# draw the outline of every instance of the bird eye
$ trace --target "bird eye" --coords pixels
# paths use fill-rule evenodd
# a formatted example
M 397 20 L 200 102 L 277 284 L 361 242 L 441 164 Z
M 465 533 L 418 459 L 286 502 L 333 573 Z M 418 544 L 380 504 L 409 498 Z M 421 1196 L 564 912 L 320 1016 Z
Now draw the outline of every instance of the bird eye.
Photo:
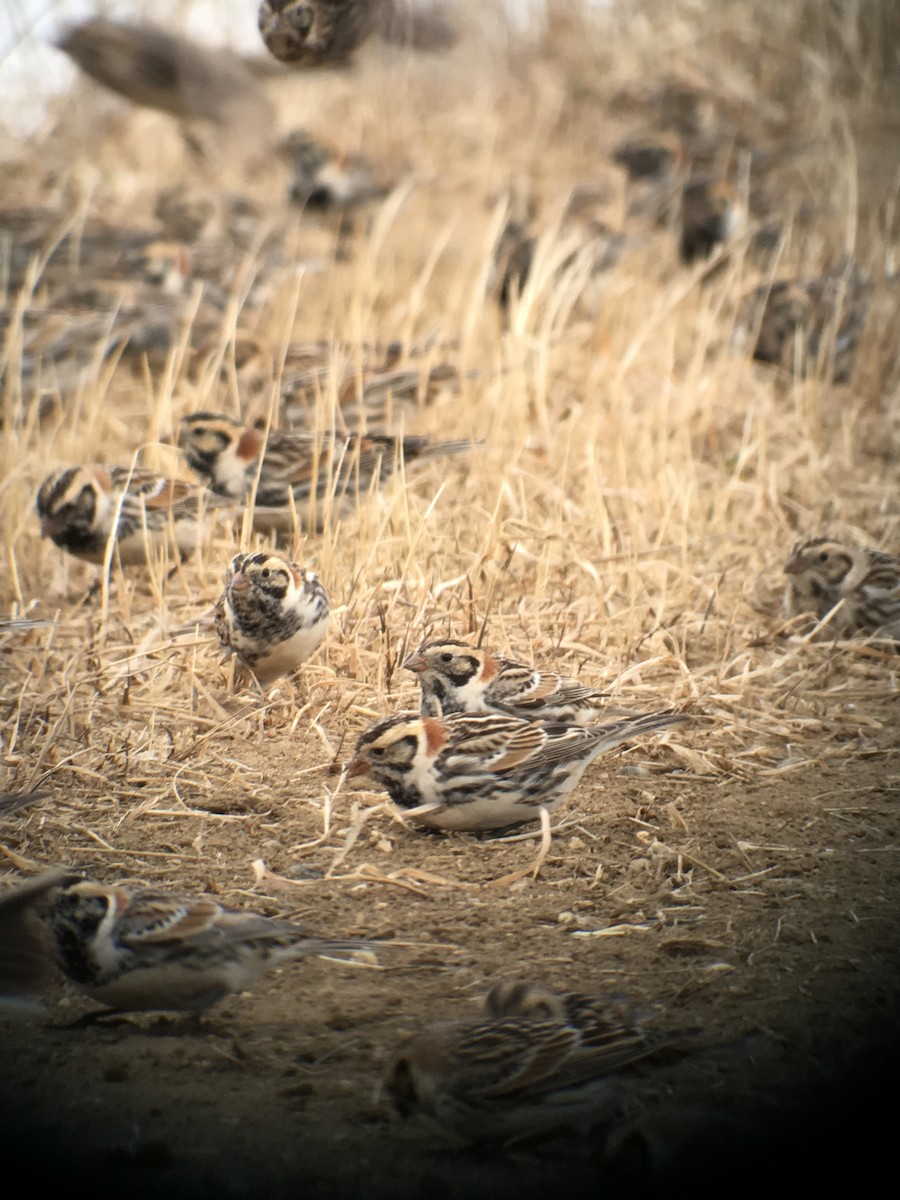
M 269 568 L 264 568 L 261 572 L 261 579 L 268 579 L 271 573 Z
M 446 652 L 440 655 L 441 661 L 446 664 L 450 664 L 453 660 L 453 656 L 452 653 Z
M 371 757 L 382 757 L 386 751 L 384 747 L 375 746 L 370 748 L 369 752 Z
M 206 431 L 204 426 L 195 426 L 194 431 L 197 436 L 203 436 Z
M 819 561 L 823 563 L 829 561 L 830 556 L 828 551 L 823 550 L 819 554 Z

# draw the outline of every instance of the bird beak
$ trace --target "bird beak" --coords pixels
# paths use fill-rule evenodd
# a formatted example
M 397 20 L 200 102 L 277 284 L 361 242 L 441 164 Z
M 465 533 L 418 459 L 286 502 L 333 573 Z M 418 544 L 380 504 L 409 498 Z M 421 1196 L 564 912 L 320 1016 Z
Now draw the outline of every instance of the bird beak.
M 233 577 L 231 581 L 231 588 L 238 592 L 244 592 L 250 588 L 250 582 L 246 575 L 242 572 L 238 571 Z
M 785 573 L 790 575 L 802 573 L 802 565 L 797 558 L 791 558 L 783 568 L 784 572 Z
M 355 756 L 347 765 L 345 769 L 345 775 L 349 778 L 366 775 L 368 773 L 369 765 L 367 761 L 361 756 Z
M 41 538 L 51 538 L 58 533 L 60 527 L 57 518 L 53 517 L 43 517 L 41 520 Z
M 174 446 L 176 441 L 174 433 L 171 433 L 160 436 L 159 441 L 160 444 L 168 446 Z
M 402 668 L 417 673 L 421 673 L 427 670 L 427 662 L 422 654 L 415 652 L 406 659 L 402 664 Z

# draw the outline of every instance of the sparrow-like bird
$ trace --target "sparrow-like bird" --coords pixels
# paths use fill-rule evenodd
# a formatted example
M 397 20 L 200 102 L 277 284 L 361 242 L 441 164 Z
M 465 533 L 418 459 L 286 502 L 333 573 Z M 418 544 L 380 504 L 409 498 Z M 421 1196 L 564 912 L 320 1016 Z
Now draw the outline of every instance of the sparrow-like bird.
M 49 537 L 57 546 L 76 557 L 95 563 L 103 563 L 111 537 L 114 541 L 115 554 L 124 566 L 148 562 L 148 554 L 161 549 L 175 549 L 182 560 L 191 556 L 203 532 L 205 509 L 223 506 L 221 499 L 209 495 L 206 488 L 140 468 L 96 466 L 72 466 L 55 471 L 42 482 L 35 501 L 43 536 Z
M 472 441 L 433 442 L 424 437 L 350 434 L 336 436 L 270 432 L 268 439 L 257 429 L 220 413 L 199 412 L 182 419 L 177 442 L 189 466 L 207 481 L 214 494 L 240 501 L 250 494 L 258 473 L 255 503 L 257 516 L 290 523 L 292 503 L 301 516 L 313 497 L 318 503 L 331 496 L 341 508 L 351 506 L 357 495 L 363 495 L 374 485 L 384 483 L 394 474 L 399 461 L 422 460 L 459 453 L 472 448 Z
M 275 58 L 298 68 L 330 66 L 347 62 L 361 45 L 375 35 L 387 41 L 424 50 L 441 50 L 455 42 L 455 33 L 438 5 L 413 5 L 407 0 L 262 0 L 258 12 L 258 25 L 263 42 Z
M 583 1029 L 590 1029 L 598 1034 L 606 1028 L 613 1034 L 625 1027 L 637 1029 L 643 1020 L 631 999 L 619 994 L 592 995 L 576 992 L 554 990 L 541 983 L 517 979 L 500 981 L 489 990 L 483 1001 L 483 1014 L 492 1017 L 512 1017 L 535 1020 L 559 1020 Z
M 709 257 L 717 245 L 724 244 L 738 237 L 747 226 L 747 209 L 737 189 L 723 179 L 702 177 L 690 179 L 683 189 L 681 200 L 679 250 L 682 261 L 688 264 Z
M 47 893 L 59 886 L 66 877 L 63 870 L 51 870 L 0 891 L 0 1005 L 29 1006 L 40 1005 L 42 997 L 52 982 L 54 974 L 52 947 L 47 931 L 34 911 L 35 905 L 42 902 Z
M 161 110 L 183 120 L 199 119 L 218 125 L 228 125 L 235 121 L 255 123 L 258 138 L 271 130 L 275 113 L 262 86 L 241 59 L 225 50 L 210 48 L 151 23 L 115 21 L 102 17 L 95 17 L 69 28 L 56 43 L 89 77 L 137 104 Z
M 372 164 L 361 154 L 343 152 L 314 138 L 304 130 L 295 130 L 281 142 L 280 153 L 291 163 L 293 174 L 289 187 L 289 198 L 297 207 L 314 211 L 347 210 L 384 196 L 389 190 L 387 184 L 377 181 Z
M 312 935 L 288 921 L 224 907 L 210 896 L 189 897 L 123 886 L 109 886 L 69 874 L 34 907 L 49 934 L 56 963 L 68 979 L 89 996 L 115 1011 L 202 1011 L 230 993 L 242 991 L 267 972 L 291 960 L 310 955 L 347 956 L 369 949 L 369 943 L 356 940 L 333 940 Z
M 871 286 L 855 264 L 848 262 L 832 273 L 811 279 L 783 280 L 757 287 L 744 298 L 735 326 L 732 342 L 739 348 L 750 347 L 754 359 L 806 375 L 828 367 L 833 382 L 846 382 L 851 377 L 856 347 L 868 314 Z
M 495 656 L 487 651 L 455 639 L 442 639 L 424 643 L 402 663 L 403 667 L 417 675 L 421 690 L 420 712 L 424 716 L 437 717 L 454 713 L 497 712 L 528 719 L 584 726 L 594 725 L 608 716 L 622 715 L 623 711 L 608 703 L 608 695 L 568 677 L 536 669 L 523 663 Z
M 673 1046 L 673 1038 L 645 1033 L 632 1020 L 625 1005 L 609 1009 L 609 1020 L 595 1019 L 603 1004 L 592 998 L 537 988 L 543 1007 L 523 1009 L 512 1001 L 488 1005 L 483 1016 L 474 1020 L 438 1023 L 421 1029 L 401 1046 L 388 1067 L 385 1088 L 399 1116 L 406 1118 L 423 1112 L 445 1131 L 466 1142 L 512 1142 L 565 1129 L 583 1133 L 616 1116 L 627 1093 L 621 1073 Z M 499 985 L 492 994 L 505 992 L 510 985 Z
M 241 664 L 251 670 L 263 687 L 292 672 L 310 657 L 325 636 L 329 611 L 328 596 L 317 576 L 281 555 L 273 552 L 240 553 L 233 558 L 226 574 L 225 587 L 216 607 L 215 629 L 222 648 L 235 654 Z
M 495 713 L 458 713 L 438 718 L 402 713 L 378 721 L 359 737 L 353 757 L 346 769 L 348 777 L 368 776 L 388 791 L 392 801 L 411 819 L 421 825 L 435 829 L 481 831 L 541 819 L 541 810 L 552 813 L 575 788 L 588 765 L 603 752 L 643 734 L 664 730 L 689 719 L 669 710 L 592 727 L 544 723 Z
M 789 578 L 786 594 L 786 605 L 792 616 L 812 612 L 820 621 L 829 618 L 823 632 L 827 636 L 879 635 L 900 642 L 900 557 L 876 550 L 850 546 L 824 537 L 816 537 L 799 542 L 794 548 L 784 568 Z

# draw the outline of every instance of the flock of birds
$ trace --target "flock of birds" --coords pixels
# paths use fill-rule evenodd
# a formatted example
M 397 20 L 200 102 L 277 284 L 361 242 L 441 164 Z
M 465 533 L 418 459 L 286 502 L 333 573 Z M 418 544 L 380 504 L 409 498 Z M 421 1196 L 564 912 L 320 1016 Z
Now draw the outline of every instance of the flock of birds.
M 308 401 L 323 377 L 322 347 L 288 349 L 282 430 L 265 420 L 198 411 L 184 417 L 172 439 L 198 481 L 191 483 L 135 466 L 68 465 L 47 475 L 35 498 L 41 529 L 61 550 L 105 568 L 192 554 L 211 519 L 238 519 L 249 504 L 257 529 L 317 528 L 327 511 L 339 514 L 396 475 L 402 464 L 470 453 L 477 444 L 367 431 L 385 396 L 453 384 L 452 372 L 397 371 L 395 350 L 374 348 L 366 372 L 349 371 L 341 395 L 345 419 L 362 410 L 367 426 L 323 435 L 309 428 Z M 430 829 L 482 831 L 540 820 L 543 835 L 536 873 L 549 845 L 549 820 L 599 755 L 624 742 L 690 722 L 673 709 L 640 714 L 615 708 L 604 694 L 577 681 L 448 637 L 424 643 L 403 664 L 421 684 L 420 710 L 380 718 L 359 737 L 345 776 L 372 779 L 413 824 Z M 77 235 L 65 231 L 44 251 L 55 214 L 4 213 L 9 282 L 35 293 L 34 259 L 40 253 L 46 298 L 16 325 L 7 311 L 7 351 L 16 337 L 22 366 L 17 386 L 34 397 L 79 387 L 113 352 L 167 356 L 189 307 L 195 347 L 222 316 L 240 262 L 248 255 L 283 266 L 276 234 L 261 229 L 250 201 L 167 190 L 156 205 L 162 229 L 111 236 L 108 228 L 85 226 L 78 236 L 79 284 L 72 286 L 66 262 Z M 101 883 L 53 870 L 0 895 L 0 986 L 7 997 L 40 994 L 54 966 L 108 1011 L 201 1011 L 287 961 L 314 953 L 340 958 L 390 951 L 390 944 L 318 937 L 286 921 L 226 908 L 208 896 L 188 897 Z M 513 980 L 493 987 L 478 1018 L 425 1027 L 400 1048 L 387 1069 L 387 1090 L 401 1116 L 423 1111 L 465 1140 L 509 1141 L 562 1128 L 585 1128 L 610 1118 L 630 1070 L 668 1053 L 699 1049 L 678 1033 L 658 1033 L 621 997 L 591 997 Z M 256 76 L 236 60 L 157 29 L 96 19 L 73 30 L 60 44 L 92 77 L 136 100 L 186 119 L 257 121 L 263 105 Z M 262 688 L 294 673 L 323 643 L 329 616 L 328 592 L 315 574 L 274 549 L 235 554 L 213 615 L 217 639 Z M 631 180 L 633 210 L 677 227 L 679 252 L 686 263 L 709 258 L 747 235 L 747 207 L 739 188 L 703 156 L 701 131 L 692 139 L 665 131 L 630 139 L 613 156 Z M 786 563 L 788 613 L 812 622 L 816 637 L 865 636 L 900 642 L 900 558 L 816 536 L 798 543 Z M 795 368 L 800 346 L 811 365 L 827 350 L 834 378 L 846 377 L 865 313 L 868 286 L 856 266 L 844 264 L 829 277 L 778 281 L 748 296 L 755 357 Z M 262 0 L 259 25 L 267 48 L 280 61 L 303 67 L 343 60 L 378 30 L 413 45 L 445 46 L 451 34 L 435 13 L 428 29 L 410 26 L 393 3 L 338 0 L 298 3 Z M 303 133 L 288 140 L 296 171 L 290 194 L 302 207 L 348 208 L 382 194 L 360 162 L 340 163 Z M 498 242 L 494 287 L 500 305 L 509 305 L 527 283 L 540 233 L 533 212 L 510 219 Z M 598 269 L 608 270 L 622 241 L 593 215 L 590 195 L 575 196 L 565 219 L 579 224 Z M 203 280 L 202 300 L 187 302 L 186 282 Z M 86 288 L 82 264 L 96 254 L 96 279 Z M 261 352 L 251 337 L 248 361 Z

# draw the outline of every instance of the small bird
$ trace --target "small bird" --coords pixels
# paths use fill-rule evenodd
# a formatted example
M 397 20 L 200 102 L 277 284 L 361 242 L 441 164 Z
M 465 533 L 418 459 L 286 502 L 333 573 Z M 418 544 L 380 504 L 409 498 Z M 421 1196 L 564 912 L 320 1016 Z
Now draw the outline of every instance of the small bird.
M 317 576 L 276 552 L 237 553 L 227 570 L 224 591 L 217 604 L 215 614 L 216 633 L 223 649 L 235 654 L 241 665 L 250 669 L 263 687 L 292 672 L 310 657 L 325 637 L 329 611 L 328 596 Z
M 41 533 L 71 555 L 95 563 L 103 563 L 111 537 L 114 541 L 115 553 L 122 565 L 146 564 L 150 552 L 174 548 L 182 560 L 188 558 L 195 549 L 204 529 L 204 509 L 222 507 L 221 499 L 210 496 L 205 488 L 144 469 L 98 466 L 70 466 L 51 473 L 40 486 L 35 505 L 41 524 Z
M 670 1037 L 649 1035 L 637 1027 L 624 1004 L 609 1008 L 608 1020 L 598 1017 L 604 1003 L 594 998 L 513 983 L 499 985 L 490 992 L 485 1013 L 475 1020 L 437 1023 L 420 1030 L 400 1047 L 386 1070 L 386 1090 L 399 1116 L 406 1118 L 422 1112 L 464 1142 L 512 1142 L 565 1129 L 587 1134 L 595 1125 L 615 1118 L 628 1091 L 620 1077 L 629 1067 L 661 1053 L 676 1041 Z M 541 998 L 539 1007 L 521 1007 L 527 996 Z
M 540 819 L 560 805 L 577 785 L 589 763 L 605 751 L 641 735 L 663 730 L 690 719 L 669 710 L 590 727 L 545 723 L 494 713 L 457 713 L 438 718 L 403 713 L 379 720 L 360 736 L 346 771 L 349 778 L 367 775 L 388 791 L 392 801 L 418 824 L 434 829 L 482 831 Z
M 575 992 L 554 990 L 543 984 L 517 979 L 501 981 L 493 986 L 484 997 L 482 1009 L 485 1015 L 495 1017 L 512 1017 L 537 1020 L 560 1020 L 582 1029 L 590 1028 L 598 1033 L 605 1028 L 616 1033 L 626 1027 L 637 1028 L 643 1021 L 630 998 L 617 994 L 609 994 L 596 996 Z
M 546 722 L 590 726 L 611 715 L 633 715 L 608 704 L 608 696 L 569 677 L 538 670 L 523 663 L 495 656 L 487 651 L 455 639 L 444 639 L 424 643 L 401 665 L 418 676 L 421 690 L 421 715 L 434 717 L 456 713 L 496 712 Z
M 291 165 L 293 173 L 289 188 L 289 199 L 301 209 L 313 211 L 345 210 L 357 207 L 387 194 L 389 187 L 376 179 L 372 164 L 361 154 L 342 152 L 315 139 L 304 130 L 295 130 L 284 139 L 279 150 Z
M 441 50 L 453 44 L 456 34 L 438 5 L 415 7 L 406 0 L 262 0 L 258 12 L 258 25 L 264 44 L 275 58 L 298 68 L 311 68 L 346 63 L 358 48 L 375 35 L 391 42 L 425 50 Z
M 786 607 L 793 616 L 813 612 L 819 621 L 828 620 L 823 632 L 825 636 L 832 635 L 876 634 L 900 642 L 900 557 L 871 549 L 853 547 L 822 536 L 801 541 L 794 547 L 784 569 L 789 578 L 786 594 Z
M 46 902 L 36 910 L 50 934 L 57 964 L 67 978 L 90 997 L 119 1013 L 156 1010 L 200 1012 L 230 993 L 242 991 L 265 973 L 291 960 L 310 955 L 345 956 L 369 949 L 371 944 L 356 940 L 335 940 L 311 935 L 288 921 L 224 907 L 210 896 L 191 897 L 124 886 L 109 886 L 69 874 L 46 895 Z
M 855 351 L 868 314 L 871 286 L 854 263 L 846 262 L 834 272 L 812 279 L 781 280 L 754 288 L 743 300 L 734 329 L 733 344 L 740 349 L 751 346 L 753 359 L 807 375 L 827 368 L 834 383 L 848 382 L 852 374 Z
M 679 251 L 682 261 L 689 265 L 698 260 L 708 258 L 717 246 L 733 240 L 743 232 L 747 224 L 747 208 L 736 188 L 721 178 L 691 178 L 684 187 L 681 198 Z
M 241 58 L 222 49 L 214 49 L 150 23 L 117 21 L 95 17 L 67 29 L 57 44 L 90 78 L 139 105 L 158 109 L 184 121 L 199 120 L 233 131 L 255 129 L 257 146 L 261 138 L 267 137 L 274 124 L 274 110 L 262 86 Z
M 182 419 L 177 442 L 189 466 L 206 480 L 215 494 L 235 500 L 247 498 L 258 476 L 255 498 L 256 516 L 291 523 L 293 504 L 298 509 L 331 496 L 342 509 L 350 506 L 373 486 L 385 482 L 394 474 L 399 461 L 423 460 L 464 452 L 473 447 L 471 440 L 432 442 L 425 437 L 349 434 L 337 436 L 270 432 L 268 439 L 257 429 L 220 413 L 196 412 Z M 321 511 L 316 514 L 316 523 L 320 525 L 323 515 Z
M 34 912 L 34 908 L 50 890 L 59 886 L 66 876 L 62 870 L 48 870 L 15 886 L 0 891 L 0 1005 L 32 1007 L 40 1004 L 42 997 L 52 982 L 54 974 L 52 947 L 46 929 Z

